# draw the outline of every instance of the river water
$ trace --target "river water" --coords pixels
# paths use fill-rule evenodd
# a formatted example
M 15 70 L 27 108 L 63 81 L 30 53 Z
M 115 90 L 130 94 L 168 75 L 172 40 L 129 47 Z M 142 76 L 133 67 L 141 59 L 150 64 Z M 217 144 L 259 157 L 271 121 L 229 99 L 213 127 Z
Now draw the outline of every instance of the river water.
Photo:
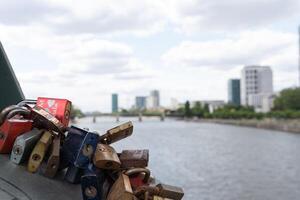
M 157 179 L 164 183 L 183 187 L 185 192 L 184 200 L 300 200 L 300 134 L 295 134 L 250 128 L 204 123 L 178 121 L 169 119 L 162 123 L 158 118 L 144 118 L 144 122 L 138 122 L 136 118 L 120 118 L 120 123 L 130 120 L 134 122 L 134 132 L 132 136 L 113 145 L 119 152 L 123 149 L 150 149 L 150 160 L 149 167 Z M 97 130 L 101 133 L 117 124 L 114 118 L 106 117 L 99 117 L 94 125 L 91 118 L 87 118 L 81 119 L 77 125 L 81 127 L 88 127 L 92 130 Z

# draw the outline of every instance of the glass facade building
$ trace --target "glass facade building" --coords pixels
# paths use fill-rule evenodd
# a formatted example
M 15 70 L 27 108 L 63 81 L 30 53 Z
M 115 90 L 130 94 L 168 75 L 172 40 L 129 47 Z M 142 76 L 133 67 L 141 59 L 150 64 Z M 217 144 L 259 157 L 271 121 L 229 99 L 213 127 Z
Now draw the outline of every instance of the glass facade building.
M 240 87 L 240 79 L 230 79 L 228 82 L 228 103 L 235 105 L 239 105 L 241 104 Z
M 112 113 L 117 113 L 118 111 L 118 94 L 112 94 Z

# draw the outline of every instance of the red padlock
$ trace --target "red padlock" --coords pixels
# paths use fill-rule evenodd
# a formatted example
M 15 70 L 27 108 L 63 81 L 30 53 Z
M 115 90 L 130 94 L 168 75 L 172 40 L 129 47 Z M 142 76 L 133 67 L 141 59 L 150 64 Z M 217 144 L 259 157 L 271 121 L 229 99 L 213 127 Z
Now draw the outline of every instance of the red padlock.
M 44 109 L 56 117 L 63 125 L 67 127 L 69 123 L 70 118 L 71 106 L 71 101 L 70 101 L 66 99 L 48 98 L 44 97 L 38 97 L 36 104 L 37 106 L 42 108 Z
M 32 120 L 22 119 L 17 119 L 13 118 L 5 121 L 0 127 L 0 153 L 3 154 L 7 154 L 11 152 L 15 139 L 20 135 L 21 135 L 31 130 L 32 128 L 33 121 Z
M 130 182 L 133 189 L 137 188 L 141 186 L 144 186 L 149 185 L 150 174 L 150 170 L 146 168 L 133 168 L 126 171 L 125 174 L 129 176 Z

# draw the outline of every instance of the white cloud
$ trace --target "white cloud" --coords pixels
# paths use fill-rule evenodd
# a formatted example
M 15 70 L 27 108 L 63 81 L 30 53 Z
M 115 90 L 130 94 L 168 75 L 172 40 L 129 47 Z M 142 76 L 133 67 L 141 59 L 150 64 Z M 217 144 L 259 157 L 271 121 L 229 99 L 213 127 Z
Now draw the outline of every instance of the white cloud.
M 140 61 L 135 57 L 134 50 L 128 45 L 124 43 L 101 39 L 92 35 L 87 35 L 67 36 L 54 34 L 41 28 L 21 27 L 15 27 L 0 25 L 0 37 L 3 41 L 4 48 L 9 49 L 7 52 L 27 98 L 35 98 L 38 96 L 49 96 L 70 98 L 76 104 L 85 110 L 90 110 L 97 109 L 107 111 L 111 108 L 107 106 L 111 93 L 115 91 L 125 93 L 129 93 L 142 87 L 151 79 L 154 73 L 151 67 Z M 47 64 L 30 66 L 23 64 L 22 60 L 29 59 L 35 60 L 35 64 L 45 62 L 44 58 L 47 58 Z M 18 49 L 22 49 L 26 57 L 18 54 Z M 42 57 L 35 57 L 36 51 Z M 26 32 L 27 38 L 23 37 Z M 14 61 L 20 59 L 22 61 Z
M 275 72 L 276 76 L 280 76 L 280 78 L 275 77 L 275 80 L 281 80 L 281 83 L 277 82 L 275 85 L 276 89 L 280 89 L 284 87 L 290 86 L 296 83 L 290 79 L 289 83 L 286 81 L 282 81 L 293 77 L 297 69 L 297 59 L 298 50 L 297 43 L 298 39 L 296 34 L 270 31 L 266 30 L 261 30 L 259 31 L 246 31 L 227 38 L 215 40 L 211 40 L 201 42 L 185 41 L 172 48 L 162 56 L 163 61 L 171 68 L 172 66 L 181 67 L 199 67 L 208 70 L 217 70 L 226 72 L 238 66 L 251 65 L 251 64 L 270 65 Z M 286 84 L 280 84 L 284 82 Z
M 75 0 L 71 1 L 67 0 L 54 0 L 44 1 L 30 0 L 25 2 L 13 0 L 11 1 L 0 1 L 0 23 L 7 25 L 22 25 L 39 26 L 59 34 L 84 34 L 88 33 L 109 35 L 114 34 L 130 34 L 144 36 L 162 31 L 167 19 L 164 12 L 164 8 L 165 4 L 148 0 L 141 1 L 137 0 L 125 0 L 121 1 L 115 0 L 91 0 L 87 1 Z
M 199 33 L 213 30 L 216 31 L 229 31 L 244 30 L 250 28 L 265 27 L 281 20 L 284 20 L 299 15 L 300 2 L 297 0 L 251 0 L 225 0 L 227 1 L 212 0 L 208 1 L 204 0 L 188 0 L 186 1 L 171 1 L 171 10 L 169 7 L 168 15 L 170 19 L 175 25 L 178 30 L 185 33 L 193 33 L 197 32 Z
M 288 59 L 281 62 L 289 61 L 286 63 L 291 63 L 286 56 L 295 56 L 293 51 L 297 46 L 297 35 L 289 33 L 283 33 L 264 30 L 259 31 L 250 31 L 242 32 L 231 37 L 215 40 L 208 40 L 199 42 L 191 41 L 184 41 L 177 46 L 174 47 L 164 54 L 162 59 L 170 65 L 178 65 L 196 67 L 214 67 L 222 70 L 222 66 L 225 70 L 239 65 L 256 64 L 260 64 L 271 59 L 282 58 Z M 281 57 L 283 53 L 285 53 L 285 57 Z

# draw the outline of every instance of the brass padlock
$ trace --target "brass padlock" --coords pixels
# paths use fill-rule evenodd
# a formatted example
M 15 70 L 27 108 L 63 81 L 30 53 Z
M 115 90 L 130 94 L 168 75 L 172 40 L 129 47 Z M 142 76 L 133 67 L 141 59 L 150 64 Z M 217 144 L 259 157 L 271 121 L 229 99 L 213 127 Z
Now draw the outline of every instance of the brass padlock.
M 39 139 L 40 139 L 43 132 L 43 130 L 40 130 L 35 128 L 30 131 L 24 134 L 17 137 L 14 143 L 14 145 L 11 154 L 10 159 L 13 163 L 17 164 L 21 164 L 23 162 L 27 161 L 32 151 Z
M 66 128 L 56 117 L 42 108 L 37 106 L 36 106 L 32 108 L 32 115 L 35 126 L 49 130 L 54 131 L 53 134 L 61 134 L 65 132 Z
M 61 136 L 59 135 L 57 136 L 55 136 L 52 143 L 52 148 L 51 153 L 48 159 L 47 164 L 45 169 L 44 174 L 46 177 L 53 178 L 56 174 L 57 173 L 60 161 L 60 152 Z
M 120 156 L 121 166 L 123 168 L 129 168 L 133 167 L 138 168 L 144 168 L 148 166 L 149 156 L 149 150 L 145 149 L 143 150 L 123 150 Z
M 116 142 L 129 136 L 132 135 L 133 129 L 132 121 L 131 123 L 130 121 L 128 122 L 123 124 L 119 126 L 113 128 L 107 131 L 107 133 L 101 136 L 100 135 L 99 141 L 104 144 L 110 144 Z
M 155 195 L 158 196 L 159 192 L 159 188 L 158 188 L 155 186 L 148 186 L 144 185 L 139 187 L 134 190 L 134 195 L 140 199 L 145 199 L 143 200 L 147 199 L 146 200 L 150 197 L 155 196 Z
M 149 169 L 145 168 L 133 168 L 126 171 L 125 170 L 125 174 L 129 176 L 130 182 L 133 189 L 135 189 L 141 186 L 148 185 L 148 184 L 150 177 L 150 173 L 151 173 Z
M 129 178 L 128 176 L 124 174 L 120 174 L 119 178 L 116 181 L 113 185 L 108 195 L 107 200 L 134 200 L 138 199 L 134 196 L 130 183 Z
M 153 196 L 153 200 L 171 200 L 173 199 L 165 198 L 158 196 L 154 195 L 156 196 Z M 146 197 L 145 199 L 147 199 Z
M 35 173 L 38 169 L 42 162 L 48 149 L 52 142 L 52 133 L 49 131 L 45 131 L 41 138 L 36 145 L 31 153 L 27 168 L 29 172 Z
M 182 188 L 177 187 L 164 184 L 159 184 L 156 186 L 141 186 L 137 188 L 134 190 L 134 194 L 141 199 L 147 199 L 146 196 L 150 197 L 154 196 L 152 197 L 156 196 L 157 199 L 161 198 L 165 200 L 167 199 L 180 200 L 183 198 L 184 194 Z
M 159 184 L 156 186 L 159 190 L 160 191 L 158 196 L 166 198 L 168 198 L 176 200 L 181 200 L 183 198 L 184 194 L 183 189 L 179 187 L 163 184 Z
M 103 169 L 108 169 L 112 170 L 119 169 L 121 165 L 121 163 L 117 154 L 114 148 L 108 145 L 99 143 L 98 142 L 97 147 L 94 156 L 93 161 L 94 165 L 98 168 Z

